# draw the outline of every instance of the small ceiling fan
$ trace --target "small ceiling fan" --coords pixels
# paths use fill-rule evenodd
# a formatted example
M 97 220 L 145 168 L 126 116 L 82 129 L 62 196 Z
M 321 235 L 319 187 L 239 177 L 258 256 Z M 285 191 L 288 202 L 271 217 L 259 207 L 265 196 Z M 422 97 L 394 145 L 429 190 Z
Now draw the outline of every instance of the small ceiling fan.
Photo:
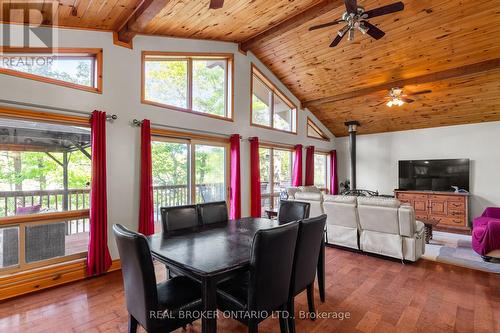
M 430 90 L 424 90 L 416 92 L 404 94 L 402 88 L 394 87 L 396 88 L 392 88 L 389 92 L 389 96 L 385 98 L 388 99 L 387 103 L 385 104 L 389 107 L 396 106 L 401 106 L 406 103 L 412 103 L 416 100 L 407 97 L 411 96 L 427 94 L 433 92 Z
M 224 1 L 225 0 L 211 0 L 210 3 L 209 8 L 212 9 L 219 9 L 223 7 Z
M 349 41 L 355 40 L 354 39 L 355 30 L 359 30 L 362 34 L 367 34 L 377 40 L 383 37 L 386 34 L 381 30 L 366 20 L 368 19 L 404 10 L 404 6 L 403 2 L 398 2 L 367 11 L 365 11 L 363 7 L 357 5 L 357 0 L 344 0 L 346 11 L 341 18 L 334 21 L 310 27 L 308 31 L 311 31 L 339 24 L 344 22 L 347 24 L 340 30 L 339 30 L 337 35 L 330 45 L 330 47 L 334 47 L 338 45 L 342 39 L 347 33 Z

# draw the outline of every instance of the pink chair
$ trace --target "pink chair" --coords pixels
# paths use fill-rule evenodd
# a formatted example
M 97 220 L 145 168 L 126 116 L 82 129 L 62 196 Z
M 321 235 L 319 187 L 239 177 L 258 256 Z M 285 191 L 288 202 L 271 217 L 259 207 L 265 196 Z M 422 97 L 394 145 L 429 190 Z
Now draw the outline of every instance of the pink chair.
M 472 244 L 472 248 L 479 254 L 480 254 L 485 261 L 489 261 L 493 258 L 500 258 L 500 207 L 487 207 L 481 216 L 474 219 L 473 223 Z

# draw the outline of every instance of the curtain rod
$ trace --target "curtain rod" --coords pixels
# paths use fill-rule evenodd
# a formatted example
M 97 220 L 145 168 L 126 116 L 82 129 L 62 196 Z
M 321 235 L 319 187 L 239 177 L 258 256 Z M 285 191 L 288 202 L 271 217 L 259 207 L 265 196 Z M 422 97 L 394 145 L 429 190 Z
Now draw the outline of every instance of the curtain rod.
M 0 103 L 5 104 L 20 106 L 38 109 L 47 110 L 58 111 L 68 113 L 79 114 L 89 116 L 93 113 L 89 112 L 64 108 L 45 105 L 39 104 L 30 103 L 0 99 Z M 108 121 L 112 121 L 118 119 L 118 116 L 114 114 L 110 115 L 107 115 L 106 117 Z
M 151 126 L 157 127 L 161 127 L 179 130 L 185 131 L 189 133 L 190 132 L 201 133 L 220 136 L 223 137 L 230 137 L 230 135 L 223 134 L 210 131 L 203 130 L 199 130 L 187 128 L 175 126 L 155 123 L 151 123 Z M 278 142 L 268 141 L 269 140 L 264 140 L 260 143 L 267 144 L 272 144 L 284 146 L 290 146 L 292 149 L 295 145 Z M 132 123 L 132 126 L 140 127 L 142 123 L 142 121 L 137 119 L 133 119 L 131 125 Z M 253 137 L 249 137 L 245 138 L 241 136 L 240 135 L 240 139 L 243 141 L 247 141 Z
M 202 134 L 207 134 L 214 135 L 226 138 L 230 138 L 230 135 L 204 130 L 200 130 L 170 125 L 167 125 L 156 123 L 151 122 L 151 126 L 156 127 L 160 127 L 178 130 L 189 132 L 192 132 Z M 132 121 L 132 125 L 135 126 L 140 127 L 142 123 L 143 122 L 137 119 L 133 119 Z

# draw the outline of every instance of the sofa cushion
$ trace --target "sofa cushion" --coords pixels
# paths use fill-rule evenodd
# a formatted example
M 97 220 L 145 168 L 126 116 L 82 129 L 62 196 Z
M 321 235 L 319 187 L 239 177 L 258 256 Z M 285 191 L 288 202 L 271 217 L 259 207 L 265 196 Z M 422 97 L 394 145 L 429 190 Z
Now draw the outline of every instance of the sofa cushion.
M 321 192 L 317 193 L 311 192 L 297 192 L 295 195 L 295 200 L 300 201 L 300 200 L 311 201 L 322 201 L 322 196 Z
M 287 194 L 289 199 L 293 199 L 295 198 L 295 194 L 299 192 L 300 192 L 300 191 L 299 187 L 290 187 L 288 188 L 287 189 Z
M 398 208 L 401 206 L 401 202 L 397 199 L 392 198 L 376 197 L 359 197 L 357 198 L 358 206 L 374 206 L 383 207 L 394 208 Z
M 315 186 L 300 186 L 299 188 L 301 192 L 308 192 L 317 193 L 321 193 L 321 190 L 319 189 Z
M 356 196 L 338 195 L 324 195 L 324 202 L 331 202 L 347 204 L 354 204 L 354 206 L 357 202 L 357 198 Z

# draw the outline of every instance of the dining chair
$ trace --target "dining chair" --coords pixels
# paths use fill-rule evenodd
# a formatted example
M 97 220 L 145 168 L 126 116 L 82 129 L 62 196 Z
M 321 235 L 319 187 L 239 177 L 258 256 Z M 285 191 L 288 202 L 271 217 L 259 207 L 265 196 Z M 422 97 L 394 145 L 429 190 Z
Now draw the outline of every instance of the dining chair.
M 298 235 L 295 250 L 294 261 L 291 278 L 288 306 L 289 333 L 295 333 L 294 306 L 294 298 L 300 293 L 307 289 L 307 296 L 309 311 L 311 313 L 315 313 L 314 298 L 314 282 L 316 274 L 317 265 L 324 235 L 324 231 L 327 215 L 324 214 L 319 216 L 300 221 Z M 309 316 L 314 320 L 315 316 Z
M 304 202 L 296 201 L 280 200 L 280 206 L 278 216 L 278 220 L 280 224 L 296 221 L 302 220 L 308 218 L 309 218 L 310 204 Z
M 162 219 L 163 231 L 167 233 L 184 229 L 194 228 L 200 225 L 198 217 L 197 205 L 182 205 L 184 206 L 160 207 L 161 215 Z
M 285 317 L 289 292 L 295 246 L 299 225 L 297 221 L 273 228 L 258 230 L 253 239 L 249 271 L 217 284 L 217 306 L 223 311 L 229 311 L 235 319 L 247 325 L 249 333 L 257 333 L 259 323 L 271 315 L 273 311 L 279 311 L 281 333 L 287 332 L 287 321 Z
M 228 214 L 227 203 L 223 201 L 216 202 L 197 204 L 199 217 L 202 225 L 210 225 L 210 224 L 226 222 L 228 221 Z
M 135 333 L 139 324 L 149 333 L 170 332 L 191 323 L 194 319 L 180 319 L 187 314 L 196 315 L 202 309 L 201 286 L 187 277 L 179 276 L 157 284 L 150 250 L 146 239 L 144 235 L 131 231 L 119 224 L 114 224 L 113 228 L 121 261 L 127 309 L 129 314 L 129 333 Z

